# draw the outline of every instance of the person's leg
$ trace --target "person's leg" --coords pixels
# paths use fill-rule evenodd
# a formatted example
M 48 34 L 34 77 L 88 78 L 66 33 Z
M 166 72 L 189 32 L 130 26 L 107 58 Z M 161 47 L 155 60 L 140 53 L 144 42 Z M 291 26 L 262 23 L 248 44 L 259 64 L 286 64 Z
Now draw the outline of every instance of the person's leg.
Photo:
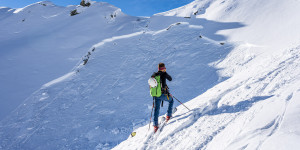
M 167 112 L 167 116 L 172 117 L 172 115 L 173 105 L 174 101 L 172 97 L 169 97 L 169 99 L 166 98 L 169 103 L 169 104 Z M 167 97 L 167 96 L 166 95 L 166 97 Z
M 160 106 L 161 101 L 160 97 L 155 97 L 154 110 L 154 126 L 158 126 L 158 121 Z

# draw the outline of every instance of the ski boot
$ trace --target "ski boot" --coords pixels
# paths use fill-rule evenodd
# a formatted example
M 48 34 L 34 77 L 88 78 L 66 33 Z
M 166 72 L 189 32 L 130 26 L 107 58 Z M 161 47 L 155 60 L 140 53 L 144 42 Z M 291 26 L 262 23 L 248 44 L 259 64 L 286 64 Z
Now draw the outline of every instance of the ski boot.
M 159 127 L 158 126 L 154 126 L 154 133 L 156 133 Z

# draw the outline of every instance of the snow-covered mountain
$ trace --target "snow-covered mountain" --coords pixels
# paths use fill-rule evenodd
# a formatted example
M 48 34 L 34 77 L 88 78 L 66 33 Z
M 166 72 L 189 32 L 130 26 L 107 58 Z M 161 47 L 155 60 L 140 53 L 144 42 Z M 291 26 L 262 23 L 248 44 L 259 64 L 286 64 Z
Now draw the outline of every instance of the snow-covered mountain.
M 15 99 L 20 100 L 42 84 L 40 89 L 31 94 L 18 108 L 0 123 L 0 149 L 112 149 L 182 149 L 299 149 L 300 131 L 298 127 L 300 120 L 299 112 L 300 83 L 300 33 L 299 27 L 300 1 L 294 0 L 267 0 L 262 2 L 257 0 L 197 0 L 183 7 L 154 15 L 149 18 L 134 17 L 123 14 L 120 9 L 105 3 L 92 2 L 90 7 L 75 6 L 59 7 L 49 2 L 40 2 L 21 9 L 0 8 L 0 19 L 1 77 L 1 99 Z M 168 84 L 171 89 L 171 93 L 185 103 L 193 111 L 189 111 L 175 101 L 178 111 L 160 133 L 153 135 L 152 129 L 148 132 L 148 126 L 152 103 L 147 83 L 149 76 L 155 71 L 159 62 L 165 62 L 169 74 L 173 76 L 173 81 Z M 70 11 L 75 10 L 81 14 L 70 16 Z M 128 136 L 133 130 L 138 134 L 133 137 Z M 165 112 L 165 108 L 161 110 L 162 116 Z M 51 80 L 63 74 L 59 79 Z M 18 93 L 13 95 L 11 91 Z
M 38 89 L 44 84 L 63 75 L 72 69 L 82 57 L 92 45 L 104 39 L 120 35 L 128 34 L 133 32 L 140 31 L 139 25 L 143 23 L 137 23 L 137 17 L 128 16 L 122 13 L 120 9 L 106 3 L 95 3 L 89 7 L 74 6 L 62 7 L 57 6 L 50 2 L 39 2 L 20 9 L 0 8 L 0 65 L 1 71 L 0 76 L 0 93 L 1 97 L 0 104 L 0 121 L 19 105 L 32 93 Z M 81 14 L 70 17 L 70 12 L 76 9 Z

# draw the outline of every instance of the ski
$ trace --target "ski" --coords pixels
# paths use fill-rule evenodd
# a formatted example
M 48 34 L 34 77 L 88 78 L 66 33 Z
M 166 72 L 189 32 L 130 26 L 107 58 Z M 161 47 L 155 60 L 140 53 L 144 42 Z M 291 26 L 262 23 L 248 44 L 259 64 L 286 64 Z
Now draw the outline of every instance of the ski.
M 165 127 L 170 120 L 167 121 L 165 117 L 162 118 L 164 118 L 163 122 L 160 123 L 159 128 L 157 132 L 155 134 L 159 132 L 159 133 L 162 132 L 163 128 Z M 176 106 L 172 111 L 172 116 L 177 110 Z
M 162 116 L 159 122 L 159 127 L 158 131 L 155 133 L 155 132 L 151 132 L 153 133 L 149 134 L 147 139 L 148 139 L 154 134 L 158 134 L 156 133 L 159 132 L 161 132 L 164 127 L 167 123 L 165 116 Z M 172 112 L 172 116 L 177 110 L 176 106 L 175 108 L 173 108 Z M 133 137 L 137 134 L 136 132 L 132 132 L 130 136 Z

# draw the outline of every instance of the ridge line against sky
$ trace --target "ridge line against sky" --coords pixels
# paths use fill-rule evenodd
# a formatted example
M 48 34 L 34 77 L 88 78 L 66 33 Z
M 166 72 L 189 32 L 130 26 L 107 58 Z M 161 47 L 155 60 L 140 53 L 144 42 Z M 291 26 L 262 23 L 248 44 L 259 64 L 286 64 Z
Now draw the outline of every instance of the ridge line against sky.
M 167 11 L 176 8 L 183 6 L 190 3 L 194 1 L 195 0 L 95 0 L 93 1 L 103 2 L 107 2 L 119 8 L 121 8 L 124 13 L 129 15 L 136 16 L 151 16 L 154 14 Z M 22 8 L 28 5 L 41 1 L 42 0 L 0 0 L 0 7 L 21 8 Z M 80 5 L 79 4 L 81 0 L 63 0 L 65 1 L 57 0 L 48 0 L 59 6 L 78 5 Z

